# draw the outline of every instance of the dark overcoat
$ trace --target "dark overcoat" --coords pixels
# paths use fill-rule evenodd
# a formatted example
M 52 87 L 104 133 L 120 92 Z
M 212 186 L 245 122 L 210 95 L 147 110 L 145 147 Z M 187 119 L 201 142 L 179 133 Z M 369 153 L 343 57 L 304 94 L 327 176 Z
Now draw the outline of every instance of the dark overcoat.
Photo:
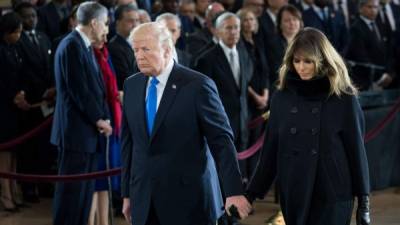
M 318 224 L 340 225 L 349 224 L 351 216 L 353 196 L 367 195 L 370 190 L 368 168 L 363 136 L 364 130 L 364 117 L 357 99 L 355 96 L 344 94 L 340 96 L 328 94 L 330 85 L 327 77 L 318 78 L 306 81 L 300 79 L 297 74 L 290 74 L 286 80 L 286 88 L 276 92 L 272 100 L 270 119 L 268 125 L 265 144 L 257 169 L 248 188 L 249 194 L 262 199 L 276 177 L 278 183 L 283 214 L 287 225 L 314 225 Z

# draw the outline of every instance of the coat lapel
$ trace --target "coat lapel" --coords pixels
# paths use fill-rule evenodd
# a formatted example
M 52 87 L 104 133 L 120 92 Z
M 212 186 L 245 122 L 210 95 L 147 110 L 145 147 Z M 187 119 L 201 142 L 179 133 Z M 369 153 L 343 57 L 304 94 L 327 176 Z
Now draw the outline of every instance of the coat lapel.
M 161 99 L 160 104 L 158 108 L 154 124 L 153 131 L 150 138 L 150 142 L 151 142 L 158 130 L 164 119 L 170 108 L 170 107 L 174 101 L 176 95 L 180 88 L 180 80 L 181 73 L 180 75 L 176 64 L 175 62 L 173 68 L 169 77 Z
M 137 121 L 141 123 L 144 123 L 139 125 L 140 129 L 141 134 L 142 133 L 141 137 L 146 137 L 146 140 L 150 139 L 149 138 L 147 126 L 146 111 L 145 103 L 146 104 L 145 100 L 146 96 L 146 92 L 147 84 L 149 77 L 144 75 L 141 75 L 142 77 L 136 90 L 137 90 L 136 94 L 137 98 L 138 112 L 137 110 L 138 115 L 135 116 L 135 121 Z

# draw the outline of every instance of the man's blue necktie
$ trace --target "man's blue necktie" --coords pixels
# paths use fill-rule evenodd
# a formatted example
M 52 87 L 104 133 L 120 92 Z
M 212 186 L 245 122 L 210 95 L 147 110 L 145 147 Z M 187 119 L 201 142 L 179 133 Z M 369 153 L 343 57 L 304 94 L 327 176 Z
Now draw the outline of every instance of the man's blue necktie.
M 153 77 L 150 82 L 150 85 L 148 90 L 148 94 L 146 102 L 147 122 L 149 135 L 153 134 L 152 133 L 153 126 L 156 113 L 157 109 L 157 87 L 156 87 L 159 82 L 155 77 Z

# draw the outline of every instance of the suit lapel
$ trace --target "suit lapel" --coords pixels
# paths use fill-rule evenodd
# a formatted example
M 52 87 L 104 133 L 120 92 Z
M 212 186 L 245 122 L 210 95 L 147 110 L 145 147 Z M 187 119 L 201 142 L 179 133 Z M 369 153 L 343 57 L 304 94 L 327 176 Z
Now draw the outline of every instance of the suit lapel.
M 238 89 L 240 89 L 239 88 L 235 81 L 233 73 L 227 58 L 222 48 L 218 43 L 217 45 L 217 59 L 219 60 L 219 64 L 218 62 L 217 65 L 221 65 L 221 68 L 225 71 L 227 71 L 228 72 L 223 74 L 226 74 L 229 81 L 228 81 Z
M 137 110 L 138 115 L 135 115 L 135 116 L 134 120 L 139 122 L 140 123 L 144 123 L 139 125 L 140 129 L 141 134 L 142 132 L 142 137 L 146 137 L 146 140 L 150 139 L 149 138 L 147 124 L 146 113 L 146 109 L 145 104 L 146 104 L 145 100 L 146 96 L 146 92 L 147 84 L 149 77 L 142 74 L 140 75 L 142 77 L 139 83 L 138 87 L 136 87 L 137 92 L 136 92 L 135 96 L 139 98 L 137 98 L 138 112 Z
M 160 104 L 157 111 L 154 124 L 153 131 L 150 138 L 150 142 L 151 142 L 158 130 L 171 106 L 175 99 L 176 95 L 180 88 L 180 78 L 181 74 L 179 72 L 178 67 L 174 61 L 174 65 L 164 90 Z

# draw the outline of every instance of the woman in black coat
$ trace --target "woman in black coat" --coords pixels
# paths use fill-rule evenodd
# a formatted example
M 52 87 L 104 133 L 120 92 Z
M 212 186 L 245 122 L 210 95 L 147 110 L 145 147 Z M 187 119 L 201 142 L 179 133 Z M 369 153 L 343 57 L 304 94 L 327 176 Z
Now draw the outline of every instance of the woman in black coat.
M 16 49 L 16 44 L 20 37 L 22 30 L 22 23 L 19 17 L 16 13 L 11 12 L 4 15 L 0 18 L 0 88 L 1 92 L 0 97 L 0 116 L 3 120 L 2 124 L 0 127 L 0 144 L 12 140 L 17 134 L 17 114 L 19 109 L 28 110 L 29 106 L 24 97 L 24 92 L 20 90 L 19 71 L 21 68 L 22 63 Z M 5 179 L 0 179 L 1 189 L 1 193 L 0 200 L 6 211 L 16 211 L 17 209 L 16 204 L 15 193 L 11 193 L 16 190 L 15 188 L 15 182 Z M 8 152 L 0 152 L 0 171 L 7 172 L 15 172 L 15 157 L 12 151 Z
M 248 187 L 248 195 L 251 200 L 255 198 L 263 198 L 275 179 L 278 184 L 282 210 L 286 225 L 349 225 L 352 213 L 354 196 L 358 198 L 357 225 L 364 225 L 369 224 L 369 196 L 370 188 L 368 167 L 363 137 L 364 133 L 364 119 L 362 111 L 356 97 L 357 91 L 351 83 L 345 64 L 340 56 L 329 42 L 325 35 L 316 29 L 306 28 L 298 33 L 286 51 L 283 64 L 280 70 L 278 89 L 272 99 L 270 117 L 266 132 L 266 139 L 257 169 Z

